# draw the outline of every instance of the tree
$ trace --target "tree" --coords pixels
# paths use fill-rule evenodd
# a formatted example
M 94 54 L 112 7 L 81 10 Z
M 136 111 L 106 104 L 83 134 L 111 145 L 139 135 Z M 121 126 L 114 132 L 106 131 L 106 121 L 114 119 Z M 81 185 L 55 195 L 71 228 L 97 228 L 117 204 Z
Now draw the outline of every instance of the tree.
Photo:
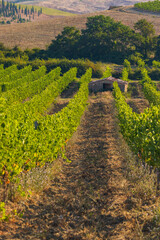
M 72 58 L 77 57 L 77 49 L 76 44 L 79 40 L 80 36 L 80 31 L 74 27 L 65 27 L 62 32 L 62 33 L 57 36 L 55 40 L 53 40 L 51 45 L 48 48 L 48 53 L 49 57 L 54 57 L 59 58 L 63 57 Z
M 139 20 L 139 21 L 135 23 L 134 28 L 136 30 L 138 30 L 143 37 L 148 38 L 146 37 L 151 37 L 155 35 L 155 30 L 153 24 L 149 22 L 145 19 L 143 19 Z
M 4 0 L 2 0 L 2 12 L 5 8 L 5 4 Z
M 28 8 L 26 6 L 25 8 L 24 13 L 27 17 L 28 12 Z
M 34 7 L 32 6 L 31 10 L 31 14 L 34 13 Z
M 123 63 L 124 59 L 136 52 L 143 54 L 143 56 L 148 57 L 155 49 L 157 39 L 154 35 L 154 30 L 153 25 L 145 20 L 138 21 L 135 25 L 136 32 L 127 26 L 122 24 L 121 22 L 117 22 L 113 19 L 108 16 L 100 15 L 99 16 L 89 17 L 87 18 L 86 29 L 83 29 L 80 34 L 79 30 L 73 27 L 65 27 L 63 31 L 56 38 L 47 49 L 47 53 L 49 57 L 55 57 L 60 58 L 64 57 L 69 58 L 87 58 L 94 61 L 103 61 L 108 62 Z M 147 29 L 149 29 L 147 33 Z
M 124 58 L 132 53 L 132 44 L 133 46 L 132 40 L 134 32 L 128 27 L 124 25 L 120 22 L 117 22 L 113 19 L 107 16 L 99 15 L 100 16 L 90 17 L 87 20 L 87 25 L 86 23 L 87 28 L 84 30 L 82 30 L 81 43 L 81 57 L 86 57 L 93 60 L 110 61 L 119 62 L 123 62 Z
M 146 19 L 141 19 L 134 25 L 134 29 L 138 31 L 138 33 L 139 34 L 135 35 L 136 49 L 138 52 L 142 53 L 145 58 L 149 57 L 149 56 L 155 49 L 157 41 L 157 37 L 155 35 L 155 30 L 153 24 L 149 22 L 148 23 Z
M 157 43 L 156 50 L 155 58 L 158 60 L 160 60 L 160 34 L 157 39 Z

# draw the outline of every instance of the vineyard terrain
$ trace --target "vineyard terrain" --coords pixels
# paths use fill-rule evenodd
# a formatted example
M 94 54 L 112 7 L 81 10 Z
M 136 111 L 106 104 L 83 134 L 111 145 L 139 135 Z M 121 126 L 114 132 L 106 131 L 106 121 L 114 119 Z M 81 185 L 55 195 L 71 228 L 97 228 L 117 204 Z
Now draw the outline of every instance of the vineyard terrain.
M 21 219 L 16 217 L 8 223 L 4 223 L 0 225 L 0 239 L 6 240 L 17 239 L 56 239 L 67 240 L 71 239 L 92 240 L 111 239 L 109 240 L 122 239 L 140 239 L 143 233 L 143 229 L 147 232 L 150 226 L 148 224 L 153 217 L 151 209 L 155 208 L 155 197 L 154 189 L 151 195 L 146 195 L 147 189 L 139 180 L 140 175 L 143 183 L 143 181 L 150 186 L 152 185 L 152 177 L 148 179 L 141 168 L 132 165 L 128 166 L 130 161 L 134 162 L 134 156 L 133 156 L 119 133 L 116 116 L 115 103 L 111 92 L 104 92 L 90 95 L 89 100 L 89 106 L 81 120 L 80 125 L 67 145 L 66 154 L 71 163 L 64 162 L 58 158 L 59 163 L 57 165 L 59 169 L 57 174 L 48 186 L 38 195 L 33 195 L 28 201 L 22 201 L 19 206 L 20 210 L 25 210 Z M 72 84 L 69 89 L 61 94 L 61 98 L 66 99 L 72 95 L 72 91 L 74 84 Z M 136 83 L 136 91 L 142 96 Z M 144 110 L 139 105 L 135 106 L 141 111 Z M 131 172 L 130 181 L 126 176 Z M 144 102 L 143 97 L 138 100 Z

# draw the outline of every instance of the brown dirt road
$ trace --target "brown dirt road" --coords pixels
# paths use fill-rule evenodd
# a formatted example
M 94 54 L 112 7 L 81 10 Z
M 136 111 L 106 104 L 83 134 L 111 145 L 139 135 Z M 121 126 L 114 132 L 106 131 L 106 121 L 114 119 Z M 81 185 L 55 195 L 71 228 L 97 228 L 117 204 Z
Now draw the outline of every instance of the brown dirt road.
M 69 142 L 67 148 L 67 156 L 71 163 L 64 163 L 61 171 L 52 183 L 50 187 L 45 189 L 37 199 L 30 199 L 26 205 L 23 218 L 15 218 L 14 221 L 0 225 L 0 240 L 20 240 L 18 239 L 28 240 L 32 239 L 37 240 L 108 240 L 141 239 L 134 236 L 135 221 L 126 207 L 127 193 L 126 195 L 127 181 L 123 175 L 123 162 L 125 159 L 121 146 L 121 141 L 117 126 L 115 115 L 114 101 L 111 92 L 105 92 L 90 96 L 90 103 L 82 119 L 81 124 L 77 131 Z

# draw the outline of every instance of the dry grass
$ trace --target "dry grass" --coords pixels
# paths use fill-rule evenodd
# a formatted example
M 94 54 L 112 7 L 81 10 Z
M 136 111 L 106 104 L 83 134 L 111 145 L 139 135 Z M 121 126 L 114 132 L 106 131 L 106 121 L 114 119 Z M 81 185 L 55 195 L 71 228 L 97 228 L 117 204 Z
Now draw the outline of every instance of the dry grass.
M 34 1 L 32 5 L 27 5 L 23 4 L 23 6 L 21 3 L 21 7 L 25 8 L 26 7 L 29 9 L 31 9 L 33 6 L 34 8 L 37 12 L 39 12 L 37 11 L 42 9 L 42 13 L 46 15 L 56 16 L 60 15 L 58 16 L 74 16 L 74 14 L 70 12 L 61 11 L 53 8 L 44 7 L 42 6 L 34 5 Z M 19 6 L 19 4 L 15 4 L 18 6 Z
M 139 82 L 135 81 L 137 82 L 133 82 L 129 83 L 129 89 L 128 87 L 129 94 L 126 94 L 127 102 L 133 110 L 134 112 L 139 113 L 143 112 L 145 108 L 149 107 L 149 103 L 147 99 L 144 98 L 144 95 L 142 91 L 142 87 Z
M 70 100 L 71 100 L 78 90 L 80 85 L 78 78 L 77 80 L 75 80 L 69 84 L 67 88 L 63 91 L 62 92 L 51 105 L 49 108 L 47 112 L 47 114 L 51 115 L 56 113 L 58 112 L 65 107 L 66 107 Z
M 47 164 L 43 167 L 41 168 L 39 167 L 35 168 L 28 172 L 22 173 L 19 177 L 19 181 L 16 183 L 10 184 L 7 189 L 5 189 L 5 199 L 6 203 L 8 201 L 17 202 L 22 199 L 26 198 L 27 199 L 29 195 L 33 192 L 37 194 L 43 191 L 43 189 L 49 186 L 51 182 L 51 178 L 53 180 L 61 170 L 61 162 L 59 158 L 58 160 L 57 160 L 51 164 Z M 1 193 L 0 198 L 0 202 L 4 200 L 3 198 L 4 194 L 4 192 L 3 194 L 4 189 L 1 185 L 0 191 Z
M 154 172 L 151 176 L 148 171 L 141 166 L 136 165 L 136 159 L 130 151 L 119 132 L 119 128 L 117 124 L 114 102 L 111 92 L 90 95 L 90 104 L 83 117 L 80 125 L 77 131 L 69 142 L 67 148 L 67 158 L 72 161 L 70 164 L 64 162 L 57 171 L 57 175 L 52 182 L 52 184 L 41 187 L 41 183 L 45 182 L 47 172 L 43 171 L 44 181 L 37 182 L 37 187 L 45 190 L 39 192 L 39 195 L 34 194 L 29 201 L 21 200 L 18 212 L 24 211 L 22 220 L 16 216 L 9 221 L 11 222 L 1 224 L 0 239 L 6 240 L 17 239 L 37 239 L 86 240 L 98 240 L 107 239 L 111 240 L 122 239 L 134 240 L 144 239 L 144 229 L 148 232 L 149 227 L 148 222 L 151 222 L 154 214 L 151 210 L 155 210 L 156 202 L 155 195 L 156 191 L 154 183 L 155 179 Z M 34 184 L 39 180 L 39 173 L 35 171 L 35 174 L 31 174 L 36 180 L 28 176 L 27 185 Z M 16 207 L 15 203 L 12 207 L 12 209 Z
M 144 166 L 139 160 L 134 157 L 136 156 L 130 156 L 127 161 L 125 165 L 125 171 L 126 177 L 129 182 L 127 194 L 128 196 L 126 203 L 127 209 L 131 209 L 131 215 L 134 217 L 136 225 L 135 232 L 139 238 L 137 239 L 141 239 L 152 240 L 150 239 L 159 240 L 160 238 L 160 214 L 159 207 L 160 193 L 157 189 L 157 174 L 153 169 L 148 166 Z M 149 102 L 145 99 L 143 94 L 141 85 L 137 82 L 131 82 L 130 85 L 131 97 L 127 99 L 127 103 L 132 107 L 133 111 L 139 113 L 143 112 L 145 108 L 149 107 Z M 124 141 L 122 138 L 122 144 Z M 125 142 L 123 145 L 125 146 Z
M 0 240 L 23 239 L 35 239 L 40 240 L 44 239 L 67 240 L 99 240 L 106 239 L 111 240 L 124 239 L 129 240 L 152 239 L 159 240 L 159 225 L 160 214 L 158 206 L 158 202 L 156 186 L 156 176 L 154 172 L 150 173 L 150 169 L 144 168 L 142 164 L 137 164 L 137 160 L 128 147 L 119 131 L 118 122 L 116 118 L 116 113 L 115 104 L 111 92 L 92 94 L 89 98 L 90 105 L 82 118 L 81 123 L 77 131 L 68 143 L 66 151 L 67 156 L 71 163 L 62 162 L 55 164 L 55 169 L 50 166 L 41 170 L 36 169 L 22 178 L 22 186 L 29 188 L 34 192 L 30 199 L 17 198 L 20 202 L 10 203 L 8 210 L 17 208 L 19 213 L 23 211 L 24 213 L 21 219 L 16 216 L 11 218 L 9 223 L 2 223 L 0 226 Z M 58 100 L 67 99 L 72 93 L 72 86 L 71 90 L 64 92 Z
M 39 17 L 38 20 L 30 23 L 17 24 L 11 25 L 0 25 L 0 42 L 4 43 L 6 46 L 13 47 L 16 45 L 21 47 L 22 49 L 39 47 L 40 48 L 44 48 L 51 43 L 52 40 L 62 31 L 65 26 L 75 26 L 79 29 L 85 28 L 85 25 L 87 17 L 102 14 L 106 16 L 109 16 L 113 18 L 117 21 L 121 21 L 122 23 L 127 25 L 133 28 L 134 23 L 141 19 L 141 18 L 145 18 L 149 21 L 153 23 L 156 31 L 156 35 L 160 34 L 160 30 L 159 26 L 160 22 L 160 18 L 157 16 L 147 15 L 143 15 L 139 13 L 122 12 L 120 8 L 115 10 L 109 10 L 101 12 L 98 12 L 90 14 L 79 15 L 72 17 L 68 17 L 46 16 L 44 15 Z

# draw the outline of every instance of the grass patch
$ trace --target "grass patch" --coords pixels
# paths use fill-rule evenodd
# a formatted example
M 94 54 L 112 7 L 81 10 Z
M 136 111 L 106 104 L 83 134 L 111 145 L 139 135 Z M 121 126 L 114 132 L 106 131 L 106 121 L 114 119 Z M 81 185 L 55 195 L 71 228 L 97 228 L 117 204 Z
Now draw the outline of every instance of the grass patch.
M 47 15 L 54 16 L 75 16 L 76 14 L 71 13 L 59 10 L 53 9 L 54 8 L 49 8 L 41 6 L 32 5 L 20 4 L 16 4 L 17 6 L 22 5 L 20 6 L 24 8 L 27 7 L 29 9 L 31 9 L 33 6 L 35 10 L 36 9 L 37 12 L 42 9 L 42 13 Z
M 37 194 L 41 192 L 48 187 L 49 187 L 50 184 L 56 177 L 61 171 L 61 164 L 62 164 L 60 160 L 57 160 L 52 163 L 48 164 L 45 164 L 42 168 L 38 167 L 37 167 L 28 172 L 22 173 L 19 177 L 19 182 L 15 183 L 10 183 L 7 189 L 3 189 L 3 186 L 1 186 L 0 191 L 1 195 L 0 196 L 0 202 L 4 200 L 3 198 L 4 194 L 3 192 L 5 191 L 5 202 L 11 201 L 12 202 L 17 202 L 23 199 L 27 199 L 31 197 L 32 194 Z

